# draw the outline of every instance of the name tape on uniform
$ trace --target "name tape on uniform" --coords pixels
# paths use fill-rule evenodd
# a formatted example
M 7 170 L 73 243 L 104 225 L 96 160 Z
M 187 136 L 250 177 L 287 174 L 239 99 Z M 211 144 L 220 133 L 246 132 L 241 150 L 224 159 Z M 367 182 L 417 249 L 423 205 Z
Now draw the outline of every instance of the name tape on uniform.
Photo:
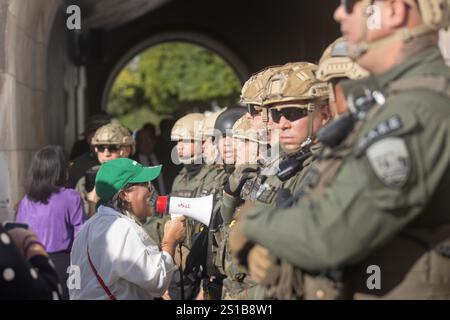
M 398 115 L 396 115 L 379 124 L 369 132 L 360 139 L 358 143 L 358 150 L 362 151 L 366 149 L 372 143 L 380 138 L 400 129 L 403 128 L 403 123 L 401 119 Z

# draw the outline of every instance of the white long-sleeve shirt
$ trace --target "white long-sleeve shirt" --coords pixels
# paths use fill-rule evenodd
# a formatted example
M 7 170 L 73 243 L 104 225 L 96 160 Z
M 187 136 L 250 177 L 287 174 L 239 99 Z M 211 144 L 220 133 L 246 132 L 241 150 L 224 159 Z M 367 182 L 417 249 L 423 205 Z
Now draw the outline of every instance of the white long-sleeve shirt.
M 79 282 L 79 288 L 75 287 L 76 281 L 70 277 L 77 276 L 75 271 L 69 277 L 69 291 L 71 300 L 102 300 L 109 298 L 97 279 L 90 266 L 87 255 L 87 246 L 89 246 L 89 253 L 94 266 L 105 283 L 118 300 L 125 299 L 144 300 L 162 296 L 168 287 L 175 269 L 173 259 L 168 253 L 160 251 L 155 243 L 139 225 L 132 219 L 108 207 L 100 206 L 96 215 L 85 224 L 75 239 L 71 254 L 71 270 L 79 270 L 80 277 Z

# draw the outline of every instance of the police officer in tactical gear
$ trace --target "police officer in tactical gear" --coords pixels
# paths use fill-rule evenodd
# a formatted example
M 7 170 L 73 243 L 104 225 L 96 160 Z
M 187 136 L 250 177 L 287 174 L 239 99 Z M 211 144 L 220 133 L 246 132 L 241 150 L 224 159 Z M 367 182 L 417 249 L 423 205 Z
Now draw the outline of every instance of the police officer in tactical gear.
M 450 95 L 448 88 L 450 73 L 437 46 L 438 30 L 450 26 L 450 1 L 424 0 L 380 1 L 365 0 L 360 1 L 342 1 L 335 13 L 335 19 L 339 22 L 353 59 L 373 75 L 368 78 L 342 83 L 343 92 L 347 99 L 352 127 L 340 141 L 336 141 L 317 163 L 317 168 L 308 172 L 311 191 L 298 197 L 294 206 L 284 210 L 257 209 L 248 211 L 240 226 L 232 236 L 232 250 L 244 264 L 248 257 L 248 242 L 259 243 L 300 269 L 310 272 L 324 272 L 335 269 L 344 269 L 344 285 L 350 299 L 450 299 L 450 210 L 447 193 L 450 186 L 450 130 Z M 383 19 L 377 28 L 368 28 L 367 8 L 374 4 Z
M 176 157 L 183 164 L 183 168 L 175 179 L 172 187 L 171 196 L 190 198 L 198 197 L 202 187 L 204 178 L 207 174 L 207 170 L 202 163 L 202 140 L 201 131 L 203 122 L 205 118 L 203 114 L 197 113 L 191 113 L 179 119 L 175 124 L 171 132 L 171 140 L 177 142 L 176 149 L 176 155 L 172 153 L 172 161 L 176 161 Z M 175 273 L 171 284 L 169 288 L 169 294 L 172 299 L 177 300 L 181 299 L 192 300 L 199 294 L 201 275 L 194 271 L 190 273 L 185 273 L 186 265 L 186 260 L 190 252 L 194 237 L 200 230 L 201 224 L 190 218 L 186 218 L 186 238 L 182 245 L 177 248 L 175 260 L 181 271 Z M 163 218 L 163 224 L 167 218 Z
M 268 296 L 280 299 L 317 299 L 323 297 L 331 299 L 343 298 L 346 294 L 342 290 L 342 270 L 332 270 L 326 273 L 313 274 L 304 272 L 281 258 L 280 263 L 276 263 L 277 259 L 263 247 L 257 245 L 250 251 L 248 259 L 250 274 L 259 283 L 265 284 L 268 289 Z M 339 91 L 339 82 L 345 79 L 360 79 L 368 76 L 368 72 L 364 70 L 348 57 L 345 40 L 340 37 L 325 50 L 321 58 L 316 75 L 319 81 L 328 81 L 329 93 L 329 101 L 330 111 L 335 119 L 346 110 L 346 105 L 342 103 L 344 99 L 336 99 Z M 292 193 L 283 188 L 277 198 L 277 207 L 286 208 L 293 204 Z M 302 179 L 299 183 L 295 194 L 306 193 L 308 188 L 307 179 Z M 328 125 L 318 131 L 319 137 L 323 137 L 323 131 L 331 132 L 336 127 Z M 317 148 L 316 158 L 320 158 L 323 148 Z M 312 169 L 316 163 L 312 162 Z M 286 168 L 293 167 L 287 164 Z M 305 167 L 304 176 L 307 171 Z M 285 168 L 283 171 L 289 172 Z
M 94 150 L 100 165 L 111 160 L 119 158 L 128 158 L 135 152 L 135 143 L 129 130 L 123 126 L 117 123 L 110 123 L 99 128 L 95 133 L 91 140 L 91 144 Z M 94 187 L 96 174 L 101 166 L 94 166 L 86 171 L 85 175 L 78 181 L 75 189 L 81 194 L 84 204 L 85 210 L 89 219 L 96 211 L 95 206 L 98 200 Z
M 274 132 L 279 132 L 281 151 L 279 157 L 258 170 L 256 175 L 249 179 L 250 168 L 235 171 L 225 189 L 223 213 L 226 217 L 232 215 L 235 221 L 236 217 L 236 205 L 243 202 L 252 203 L 262 207 L 270 206 L 275 207 L 284 206 L 297 190 L 303 179 L 306 168 L 310 166 L 313 159 L 313 155 L 319 153 L 321 147 L 316 142 L 315 136 L 318 130 L 330 120 L 330 114 L 327 103 L 328 95 L 328 85 L 315 79 L 316 65 L 304 62 L 290 63 L 286 66 L 281 67 L 268 79 L 263 104 L 269 110 Z M 230 294 L 241 298 L 245 296 L 251 299 L 260 299 L 269 294 L 272 298 L 273 294 L 256 285 L 252 278 L 245 276 L 241 282 L 235 275 L 231 274 L 225 283 L 230 284 Z M 257 260 L 261 254 L 269 257 L 267 250 L 261 247 L 257 247 L 251 252 Z M 245 274 L 242 268 L 239 273 Z M 245 184 L 241 184 L 245 178 Z M 240 270 L 234 266 L 235 270 Z

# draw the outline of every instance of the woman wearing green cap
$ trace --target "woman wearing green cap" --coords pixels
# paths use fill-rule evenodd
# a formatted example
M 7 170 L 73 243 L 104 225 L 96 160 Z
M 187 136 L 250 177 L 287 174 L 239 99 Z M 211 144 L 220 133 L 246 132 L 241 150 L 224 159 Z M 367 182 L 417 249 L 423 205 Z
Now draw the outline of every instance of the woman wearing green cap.
M 151 201 L 154 190 L 150 182 L 158 177 L 161 171 L 161 166 L 155 167 L 144 167 L 135 161 L 125 158 L 121 158 L 104 163 L 97 174 L 95 187 L 100 200 L 98 207 L 97 214 L 85 224 L 74 241 L 71 254 L 71 265 L 68 285 L 71 299 L 151 299 L 162 296 L 169 286 L 173 273 L 176 269 L 173 260 L 176 245 L 185 238 L 185 228 L 183 218 L 165 224 L 162 246 L 162 253 L 142 228 L 140 222 L 152 214 L 152 208 Z

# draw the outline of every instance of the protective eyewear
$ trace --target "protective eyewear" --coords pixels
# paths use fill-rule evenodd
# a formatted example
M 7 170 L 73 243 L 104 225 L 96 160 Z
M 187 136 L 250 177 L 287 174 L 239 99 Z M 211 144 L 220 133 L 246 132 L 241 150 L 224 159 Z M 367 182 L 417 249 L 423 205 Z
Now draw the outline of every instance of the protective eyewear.
M 98 152 L 105 152 L 105 150 L 107 150 L 112 153 L 117 152 L 120 150 L 120 146 L 118 145 L 100 145 L 95 147 L 97 153 Z
M 260 114 L 262 110 L 261 109 L 256 107 L 253 105 L 248 105 L 247 108 L 247 112 L 253 117 L 254 117 Z
M 152 191 L 154 189 L 152 183 L 150 182 L 144 182 L 142 183 L 135 183 L 127 185 L 126 189 L 127 189 L 137 186 L 144 187 L 149 189 L 149 191 Z
M 287 120 L 292 122 L 305 117 L 307 116 L 309 112 L 307 108 L 291 107 L 286 107 L 282 109 L 275 109 L 277 108 L 270 109 L 272 119 L 274 123 L 279 123 L 281 119 L 281 117 L 285 117 Z

